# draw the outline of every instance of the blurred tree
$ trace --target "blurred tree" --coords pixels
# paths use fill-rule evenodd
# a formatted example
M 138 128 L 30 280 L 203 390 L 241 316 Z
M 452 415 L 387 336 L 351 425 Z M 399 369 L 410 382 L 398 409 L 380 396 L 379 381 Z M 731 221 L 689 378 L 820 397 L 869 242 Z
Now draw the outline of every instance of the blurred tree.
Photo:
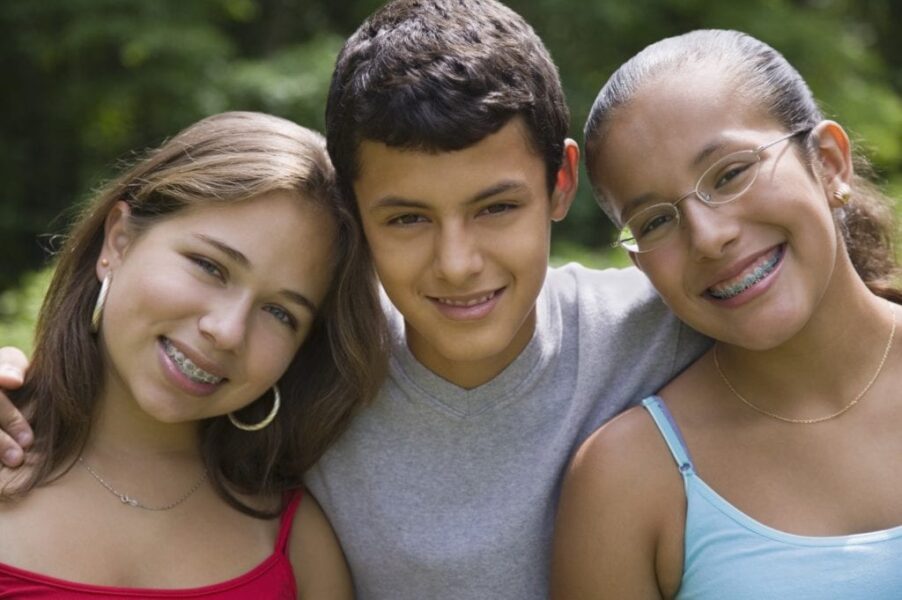
M 39 235 L 65 229 L 66 220 L 53 219 L 118 169 L 117 159 L 129 160 L 132 150 L 153 146 L 192 122 L 208 114 L 231 109 L 264 110 L 321 129 L 323 105 L 334 58 L 345 35 L 335 32 L 329 2 L 294 2 L 279 0 L 163 0 L 139 3 L 122 0 L 44 0 L 40 2 L 0 2 L 0 60 L 6 66 L 4 93 L 0 99 L 0 176 L 5 183 L 0 210 L 0 290 L 10 285 L 22 271 L 40 266 L 46 257 Z
M 46 257 L 37 241 L 41 233 L 62 231 L 66 221 L 52 219 L 114 172 L 117 158 L 128 160 L 130 151 L 151 146 L 206 114 L 231 109 L 264 110 L 320 129 L 330 70 L 342 40 L 382 2 L 375 0 L 159 0 L 150 3 L 125 0 L 8 0 L 0 3 L 0 59 L 6 67 L 0 106 L 0 176 L 5 183 L 0 209 L 0 290 L 10 285 L 24 271 L 39 266 Z M 573 112 L 573 136 L 582 141 L 579 132 L 592 101 L 603 82 L 621 62 L 654 40 L 701 27 L 725 27 L 747 31 L 777 47 L 800 69 L 828 111 L 863 137 L 880 173 L 902 193 L 902 49 L 894 28 L 902 21 L 902 4 L 895 0 L 747 0 L 741 4 L 709 0 L 505 0 L 535 26 L 558 63 Z M 555 239 L 563 245 L 603 245 L 611 230 L 593 203 L 585 180 L 570 217 L 556 228 Z
M 902 42 L 895 31 L 902 20 L 902 4 L 896 0 L 747 0 L 738 4 L 711 0 L 633 0 L 629 2 L 562 0 L 506 0 L 507 4 L 525 16 L 544 39 L 560 70 L 573 114 L 573 136 L 582 144 L 582 126 L 597 92 L 617 67 L 645 46 L 660 39 L 700 28 L 721 28 L 742 30 L 776 47 L 802 73 L 828 115 L 842 122 L 857 139 L 898 196 L 902 194 Z M 583 171 L 583 184 L 568 218 L 556 226 L 555 239 L 567 244 L 602 245 L 613 233 L 606 219 L 595 206 Z
M 38 311 L 50 282 L 52 270 L 48 268 L 40 271 L 29 273 L 21 278 L 20 286 L 0 292 L 0 339 L 4 345 L 9 345 L 19 348 L 28 354 L 31 352 Z
M 0 281 L 7 281 L 23 266 L 32 266 L 41 255 L 34 236 L 47 230 L 48 222 L 91 184 L 109 162 L 130 148 L 141 147 L 184 124 L 211 104 L 209 96 L 217 66 L 233 52 L 229 41 L 216 28 L 202 22 L 216 7 L 210 2 L 129 3 L 110 0 L 49 0 L 40 3 L 12 2 L 0 4 L 0 49 L 6 66 L 6 92 L 1 100 L 4 117 L 0 129 L 0 166 L 6 184 L 0 220 L 0 242 L 4 258 Z

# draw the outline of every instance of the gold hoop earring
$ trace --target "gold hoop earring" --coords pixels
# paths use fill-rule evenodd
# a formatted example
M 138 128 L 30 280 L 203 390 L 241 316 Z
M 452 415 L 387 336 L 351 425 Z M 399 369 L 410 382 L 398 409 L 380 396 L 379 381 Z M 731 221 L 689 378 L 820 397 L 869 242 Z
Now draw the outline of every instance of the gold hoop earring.
M 90 330 L 95 334 L 99 331 L 103 309 L 107 298 L 112 277 L 112 273 L 108 272 L 103 278 L 98 296 L 92 313 Z
M 228 413 L 228 417 L 230 421 L 235 427 L 244 431 L 258 431 L 268 426 L 275 418 L 279 410 L 281 401 L 279 388 L 275 383 L 272 387 L 274 400 L 273 405 L 268 415 L 261 421 L 254 424 L 248 424 L 241 421 L 236 418 L 233 413 Z

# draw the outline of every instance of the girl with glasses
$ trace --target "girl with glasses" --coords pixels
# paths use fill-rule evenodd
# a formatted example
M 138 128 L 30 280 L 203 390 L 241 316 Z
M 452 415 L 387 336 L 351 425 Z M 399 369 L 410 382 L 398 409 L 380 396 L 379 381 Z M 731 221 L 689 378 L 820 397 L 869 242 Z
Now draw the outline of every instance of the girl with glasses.
M 351 598 L 350 578 L 338 542 L 316 501 L 302 491 L 302 475 L 341 431 L 356 408 L 374 393 L 382 375 L 381 313 L 365 249 L 350 216 L 338 206 L 332 168 L 321 136 L 288 121 L 264 114 L 235 112 L 213 116 L 192 125 L 149 154 L 99 192 L 83 212 L 63 246 L 40 316 L 32 365 L 14 400 L 32 424 L 35 438 L 19 470 L 0 469 L 0 596 L 22 598 L 138 597 L 143 598 Z
M 622 66 L 601 89 L 586 126 L 587 167 L 598 202 L 620 229 L 618 240 L 678 317 L 715 341 L 710 350 L 662 390 L 599 430 L 577 451 L 567 475 L 558 515 L 553 567 L 555 598 L 885 598 L 902 596 L 902 474 L 892 461 L 902 453 L 901 344 L 896 338 L 902 296 L 893 285 L 896 269 L 892 245 L 892 203 L 863 178 L 864 163 L 854 160 L 849 138 L 841 126 L 824 118 L 800 74 L 773 48 L 740 32 L 696 31 L 651 45 Z

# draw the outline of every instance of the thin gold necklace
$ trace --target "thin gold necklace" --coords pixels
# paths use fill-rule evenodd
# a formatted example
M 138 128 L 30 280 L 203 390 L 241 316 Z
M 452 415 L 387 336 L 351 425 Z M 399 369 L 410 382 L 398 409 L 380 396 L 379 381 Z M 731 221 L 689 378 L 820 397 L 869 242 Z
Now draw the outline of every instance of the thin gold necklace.
M 896 327 L 896 313 L 893 309 L 891 331 L 883 355 L 875 372 L 866 385 L 852 401 L 834 413 L 819 418 L 801 419 L 796 419 L 782 416 L 759 407 L 741 395 L 733 386 L 720 366 L 718 359 L 718 343 L 714 345 L 713 357 L 715 368 L 726 385 L 735 396 L 748 407 L 761 414 L 783 422 L 798 424 L 815 424 L 836 418 L 843 414 L 856 405 L 859 401 L 869 390 L 881 373 L 893 344 Z
M 201 476 L 189 490 L 175 501 L 162 506 L 153 506 L 145 505 L 135 498 L 117 490 L 108 483 L 89 465 L 79 455 L 78 462 L 82 464 L 91 476 L 98 482 L 108 491 L 119 498 L 123 504 L 132 507 L 150 511 L 166 511 L 174 508 L 184 502 L 196 492 L 207 479 L 208 475 L 206 467 Z

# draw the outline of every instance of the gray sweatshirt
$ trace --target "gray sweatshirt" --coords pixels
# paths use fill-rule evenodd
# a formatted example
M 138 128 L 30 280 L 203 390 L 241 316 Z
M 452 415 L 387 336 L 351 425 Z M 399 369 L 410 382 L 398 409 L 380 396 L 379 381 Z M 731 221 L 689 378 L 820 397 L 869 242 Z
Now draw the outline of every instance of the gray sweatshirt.
M 429 371 L 411 355 L 404 340 L 404 322 L 396 310 L 389 308 L 393 345 L 389 376 L 375 402 L 356 417 L 350 428 L 307 475 L 307 483 L 335 528 L 350 566 L 359 600 L 414 600 L 537 600 L 547 598 L 553 519 L 563 471 L 576 447 L 601 424 L 663 385 L 702 352 L 709 342 L 677 321 L 659 299 L 645 277 L 635 269 L 595 271 L 570 265 L 550 270 L 537 302 L 537 325 L 534 337 L 518 358 L 493 380 L 473 390 L 462 389 Z

